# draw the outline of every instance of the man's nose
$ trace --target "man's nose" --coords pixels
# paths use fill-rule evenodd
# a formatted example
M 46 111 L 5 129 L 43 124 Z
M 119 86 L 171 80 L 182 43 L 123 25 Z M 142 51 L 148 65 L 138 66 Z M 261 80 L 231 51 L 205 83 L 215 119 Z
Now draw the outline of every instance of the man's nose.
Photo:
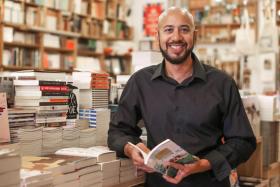
M 172 39 L 176 41 L 183 39 L 182 38 L 182 37 L 181 33 L 179 29 L 175 29 L 173 33 Z

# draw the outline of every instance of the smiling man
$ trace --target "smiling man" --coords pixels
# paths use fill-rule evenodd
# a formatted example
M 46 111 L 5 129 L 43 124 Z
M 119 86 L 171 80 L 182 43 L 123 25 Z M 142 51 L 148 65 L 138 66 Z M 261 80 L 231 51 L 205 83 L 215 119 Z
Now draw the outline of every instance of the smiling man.
M 247 160 L 256 148 L 256 141 L 248 120 L 236 85 L 233 79 L 224 73 L 210 66 L 200 63 L 196 55 L 192 52 L 196 41 L 196 31 L 192 15 L 185 9 L 171 7 L 160 15 L 159 19 L 157 37 L 161 52 L 164 58 L 161 64 L 148 67 L 136 72 L 127 83 L 120 100 L 118 111 L 111 121 L 108 133 L 108 144 L 110 148 L 117 151 L 118 156 L 126 156 L 131 158 L 137 167 L 147 172 L 145 187 L 151 187 L 159 186 L 164 187 L 226 187 L 230 186 L 228 177 L 232 168 Z M 131 142 L 143 149 L 150 149 L 167 138 L 171 139 L 187 151 L 199 157 L 200 160 L 192 164 L 183 164 L 169 163 L 180 171 L 172 178 L 155 173 L 152 169 L 144 165 L 143 159 L 137 150 L 127 143 Z M 141 129 L 136 125 L 141 118 L 144 122 L 147 130 L 148 142 L 147 148 L 140 139 Z

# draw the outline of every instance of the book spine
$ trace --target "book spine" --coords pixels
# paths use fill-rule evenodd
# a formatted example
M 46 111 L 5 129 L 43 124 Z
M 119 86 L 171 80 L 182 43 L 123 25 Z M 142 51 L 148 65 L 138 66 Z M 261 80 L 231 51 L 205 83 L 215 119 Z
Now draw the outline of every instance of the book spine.
M 69 96 L 69 92 L 56 92 L 42 91 L 42 96 Z
M 56 103 L 62 103 L 67 102 L 67 104 L 69 100 L 67 99 L 53 98 L 49 99 L 49 102 Z
M 39 106 L 47 106 L 60 105 L 68 105 L 68 102 L 41 102 L 40 101 Z
M 68 92 L 69 90 L 67 86 L 40 86 L 40 91 L 57 91 Z
M 65 86 L 66 84 L 66 82 L 62 81 L 51 81 L 39 80 L 39 86 Z
M 94 73 L 90 76 L 95 77 L 108 77 L 110 76 L 106 73 Z
M 109 88 L 109 86 L 103 85 L 105 86 L 101 85 L 92 85 L 92 88 L 97 89 L 103 89 L 108 90 Z

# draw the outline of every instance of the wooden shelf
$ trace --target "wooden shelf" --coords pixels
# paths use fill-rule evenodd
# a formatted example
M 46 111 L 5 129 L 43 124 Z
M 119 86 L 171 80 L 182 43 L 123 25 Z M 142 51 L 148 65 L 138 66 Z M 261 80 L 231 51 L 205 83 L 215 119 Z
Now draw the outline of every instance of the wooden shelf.
M 75 51 L 72 49 L 60 48 L 48 47 L 44 47 L 44 50 L 48 52 L 52 52 L 67 53 L 72 53 Z
M 104 38 L 95 36 L 90 36 L 80 35 L 79 38 L 84 39 L 97 40 L 101 40 Z
M 120 38 L 110 37 L 106 37 L 103 39 L 110 41 L 129 41 L 133 40 L 130 38 L 124 39 L 126 38 Z
M 64 72 L 69 73 L 73 72 L 72 68 L 71 70 L 62 69 L 50 68 L 44 68 L 44 71 L 49 72 Z
M 208 23 L 210 24 L 205 24 L 195 25 L 198 27 L 240 27 L 240 23 L 214 23 L 212 24 Z
M 129 54 L 125 54 L 121 55 L 106 55 L 105 58 L 129 58 L 133 57 Z
M 209 42 L 199 41 L 199 38 L 197 41 L 197 45 L 224 45 L 228 44 L 229 45 L 234 43 L 234 41 L 225 41 L 213 42 Z
M 10 66 L 6 66 L 2 65 L 1 68 L 5 70 L 17 71 L 22 70 L 39 70 L 39 68 L 31 67 L 24 67 Z
M 39 45 L 33 44 L 28 44 L 17 42 L 4 42 L 4 46 L 7 47 L 19 47 L 26 48 L 35 49 L 39 49 Z
M 34 3 L 28 2 L 24 2 L 27 6 L 38 7 L 42 7 L 44 6 Z
M 117 29 L 116 25 L 118 21 L 125 24 L 125 16 L 122 21 L 116 17 L 117 7 L 125 7 L 125 1 L 121 0 L 99 1 L 100 0 L 90 1 L 85 0 L 88 6 L 88 11 L 77 13 L 69 9 L 65 6 L 57 7 L 49 7 L 42 4 L 36 4 L 35 1 L 29 2 L 16 0 L 12 0 L 10 4 L 14 3 L 21 6 L 19 6 L 24 19 L 28 18 L 28 21 L 24 20 L 23 24 L 14 24 L 12 17 L 5 16 L 7 22 L 4 22 L 4 15 L 1 16 L 0 23 L 0 33 L 3 37 L 3 27 L 11 27 L 14 35 L 15 31 L 22 35 L 26 36 L 28 34 L 32 33 L 32 41 L 35 40 L 34 44 L 29 44 L 18 42 L 4 42 L 2 37 L 0 41 L 0 68 L 13 71 L 30 69 L 31 70 L 37 69 L 33 67 L 14 67 L 10 60 L 3 58 L 3 55 L 9 56 L 14 50 L 7 50 L 5 55 L 3 52 L 6 49 L 20 48 L 14 52 L 30 54 L 33 66 L 39 66 L 38 70 L 47 71 L 66 72 L 70 72 L 78 66 L 77 61 L 77 55 L 86 56 L 90 58 L 98 58 L 102 71 L 106 71 L 105 61 L 104 63 L 105 55 L 102 53 L 97 53 L 89 49 L 81 50 L 79 44 L 87 44 L 86 40 L 94 40 L 105 45 L 106 42 L 119 41 L 128 41 L 132 38 L 123 38 L 109 37 L 107 38 L 102 34 L 103 22 L 106 18 L 109 21 L 111 26 L 110 33 L 117 33 Z M 57 55 L 56 58 L 51 59 L 58 65 L 54 67 L 61 67 L 62 69 L 45 69 L 41 67 L 44 63 L 46 53 Z M 44 40 L 46 34 L 54 35 L 54 38 L 60 42 L 62 47 L 59 48 L 44 46 Z M 131 30 L 121 28 L 121 32 L 125 32 L 125 36 L 131 35 Z M 2 0 L 0 4 L 3 15 L 5 11 L 3 9 L 6 0 Z M 3 59 L 5 60 L 4 64 L 10 64 L 6 67 L 2 67 Z M 99 12 L 92 12 L 93 8 L 98 8 Z M 71 45 L 73 49 L 66 49 L 66 45 Z M 71 65 L 71 69 L 64 70 L 63 68 Z M 20 64 L 20 56 L 15 64 Z M 110 12 L 106 11 L 108 6 L 110 6 Z M 119 58 L 129 58 L 125 56 L 119 56 Z M 75 25 L 79 21 L 82 25 Z M 43 19 L 51 16 L 52 19 Z M 34 50 L 26 50 L 24 49 L 36 49 Z M 55 23 L 57 25 L 50 25 Z
M 50 33 L 58 35 L 73 37 L 77 37 L 76 38 L 80 36 L 80 34 L 78 33 L 63 31 L 55 30 L 51 30 L 41 27 L 29 27 L 30 30 L 41 32 Z
M 78 55 L 83 56 L 98 56 L 96 57 L 101 56 L 104 55 L 102 53 L 98 53 L 90 50 L 79 50 L 78 53 Z

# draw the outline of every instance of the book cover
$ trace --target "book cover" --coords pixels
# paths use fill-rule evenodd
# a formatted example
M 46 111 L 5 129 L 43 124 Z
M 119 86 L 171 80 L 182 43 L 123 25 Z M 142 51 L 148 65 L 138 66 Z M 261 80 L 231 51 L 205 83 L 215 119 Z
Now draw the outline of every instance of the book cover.
M 166 139 L 155 147 L 150 151 L 148 151 L 150 152 L 144 151 L 137 146 L 129 142 L 130 146 L 131 145 L 138 150 L 141 154 L 144 160 L 144 164 L 152 168 L 156 171 L 163 174 L 167 175 L 171 177 L 175 177 L 177 173 L 177 169 L 170 167 L 166 166 L 168 162 L 174 162 L 183 164 L 187 164 L 192 163 L 198 160 L 199 158 L 189 153 L 174 142 L 170 139 Z
M 59 150 L 55 152 L 55 154 L 60 155 L 67 155 L 85 157 L 93 157 L 97 158 L 97 162 L 104 162 L 114 160 L 116 160 L 116 154 L 115 152 L 110 150 L 106 147 L 102 146 L 93 146 L 95 147 L 85 148 L 74 148 L 76 147 L 68 148 L 64 148 Z

